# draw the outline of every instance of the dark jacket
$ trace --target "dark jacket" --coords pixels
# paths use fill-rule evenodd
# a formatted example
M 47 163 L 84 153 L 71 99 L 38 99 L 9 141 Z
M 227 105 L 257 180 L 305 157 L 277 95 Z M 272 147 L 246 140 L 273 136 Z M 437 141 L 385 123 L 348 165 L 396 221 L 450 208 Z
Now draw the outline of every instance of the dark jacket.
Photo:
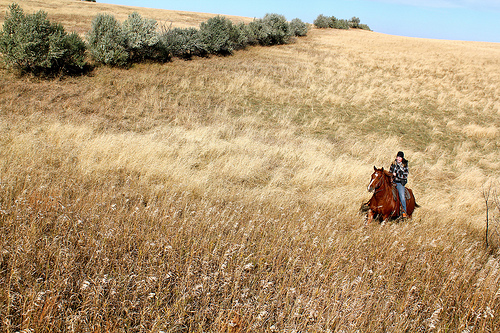
M 408 166 L 408 162 L 404 157 L 401 164 L 399 164 L 396 159 L 391 165 L 390 169 L 390 173 L 395 173 L 396 175 L 393 180 L 393 181 L 397 183 L 401 183 L 403 186 L 406 185 L 409 172 Z

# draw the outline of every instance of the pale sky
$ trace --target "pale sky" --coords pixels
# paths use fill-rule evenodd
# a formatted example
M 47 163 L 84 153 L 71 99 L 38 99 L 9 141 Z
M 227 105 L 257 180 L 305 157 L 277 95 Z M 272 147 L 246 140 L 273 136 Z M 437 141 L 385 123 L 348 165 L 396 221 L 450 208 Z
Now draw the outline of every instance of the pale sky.
M 333 16 L 340 19 L 349 19 L 354 16 L 359 17 L 362 23 L 366 24 L 374 31 L 394 35 L 438 39 L 495 42 L 500 43 L 500 0 L 300 0 L 254 0 L 250 1 L 240 0 L 192 0 L 174 1 L 132 0 L 98 0 L 98 2 L 131 6 L 210 13 L 225 15 L 233 15 L 254 18 L 261 18 L 268 13 L 274 13 L 284 15 L 288 21 L 297 18 L 312 24 L 318 15 Z

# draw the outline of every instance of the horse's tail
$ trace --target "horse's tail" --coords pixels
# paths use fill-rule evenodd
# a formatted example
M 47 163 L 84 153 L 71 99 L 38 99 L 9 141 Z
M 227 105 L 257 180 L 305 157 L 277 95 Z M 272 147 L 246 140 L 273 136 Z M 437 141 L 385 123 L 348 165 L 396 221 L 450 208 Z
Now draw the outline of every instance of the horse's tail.
M 414 206 L 415 208 L 419 208 L 421 206 L 417 204 L 415 197 L 412 190 L 410 189 L 408 189 L 409 193 L 410 193 L 412 198 L 414 202 Z

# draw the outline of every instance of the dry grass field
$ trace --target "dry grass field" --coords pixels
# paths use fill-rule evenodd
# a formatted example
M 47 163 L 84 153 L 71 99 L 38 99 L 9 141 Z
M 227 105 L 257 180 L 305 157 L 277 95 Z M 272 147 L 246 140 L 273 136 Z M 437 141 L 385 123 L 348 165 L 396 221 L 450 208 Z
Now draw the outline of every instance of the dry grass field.
M 366 31 L 314 30 L 290 45 L 248 48 L 231 56 L 136 65 L 128 70 L 98 67 L 90 75 L 43 80 L 27 76 L 20 78 L 0 67 L 0 332 L 496 332 L 500 322 L 499 208 L 494 202 L 499 192 L 490 195 L 490 248 L 485 247 L 485 188 L 500 191 L 500 44 L 404 38 Z M 410 186 L 420 206 L 410 221 L 366 225 L 358 207 L 371 196 L 366 190 L 374 165 L 388 167 L 398 150 L 403 150 L 410 162 Z M 196 26 L 211 15 L 143 9 L 75 1 L 19 1 L 27 14 L 42 9 L 70 30 L 85 34 L 94 15 L 102 12 L 113 13 L 122 22 L 131 11 L 176 26 Z M 11 2 L 0 0 L 0 22 Z

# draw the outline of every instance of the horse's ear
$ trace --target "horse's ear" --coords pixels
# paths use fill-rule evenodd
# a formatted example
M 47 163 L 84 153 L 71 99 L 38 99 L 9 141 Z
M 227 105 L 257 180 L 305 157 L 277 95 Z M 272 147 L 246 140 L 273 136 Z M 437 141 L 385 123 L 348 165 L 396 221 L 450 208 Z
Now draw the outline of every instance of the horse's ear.
M 381 169 L 382 173 L 384 170 L 383 166 Z
M 376 165 L 375 167 L 374 165 L 374 170 L 377 171 Z

